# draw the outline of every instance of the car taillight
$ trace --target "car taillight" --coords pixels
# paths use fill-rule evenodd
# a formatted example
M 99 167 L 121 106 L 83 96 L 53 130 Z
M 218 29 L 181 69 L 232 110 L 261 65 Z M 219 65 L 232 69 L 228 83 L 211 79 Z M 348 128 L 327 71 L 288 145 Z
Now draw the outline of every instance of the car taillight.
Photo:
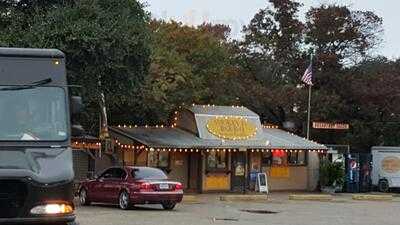
M 140 191 L 142 192 L 146 192 L 147 190 L 147 192 L 152 190 L 152 185 L 149 183 L 141 183 L 140 186 Z
M 175 190 L 182 190 L 183 189 L 183 185 L 181 183 L 177 183 L 176 185 L 175 183 Z

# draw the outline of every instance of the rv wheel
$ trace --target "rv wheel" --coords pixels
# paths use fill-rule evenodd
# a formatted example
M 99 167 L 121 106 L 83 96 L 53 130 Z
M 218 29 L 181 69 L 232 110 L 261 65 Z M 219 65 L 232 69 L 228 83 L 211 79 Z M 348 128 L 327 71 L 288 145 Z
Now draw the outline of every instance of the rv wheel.
M 388 192 L 389 190 L 389 184 L 387 180 L 380 180 L 378 186 L 378 190 L 381 192 Z

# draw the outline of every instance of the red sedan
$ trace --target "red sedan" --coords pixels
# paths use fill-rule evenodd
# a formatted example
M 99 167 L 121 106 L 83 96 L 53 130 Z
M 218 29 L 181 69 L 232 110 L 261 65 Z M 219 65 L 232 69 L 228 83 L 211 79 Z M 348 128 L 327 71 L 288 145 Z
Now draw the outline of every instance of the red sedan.
M 178 182 L 170 181 L 162 170 L 148 167 L 114 167 L 107 169 L 98 177 L 93 180 L 83 181 L 79 189 L 79 197 L 81 205 L 88 205 L 93 202 L 111 204 L 118 204 L 120 208 L 125 210 L 130 208 L 136 204 L 161 204 L 165 210 L 172 210 L 176 204 L 182 201 L 183 195 L 183 189 L 182 184 Z

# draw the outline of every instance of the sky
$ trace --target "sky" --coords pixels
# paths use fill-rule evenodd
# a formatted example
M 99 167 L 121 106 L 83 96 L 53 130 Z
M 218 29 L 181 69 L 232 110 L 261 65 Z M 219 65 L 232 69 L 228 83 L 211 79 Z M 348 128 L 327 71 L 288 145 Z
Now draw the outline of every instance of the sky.
M 197 25 L 204 22 L 219 23 L 230 25 L 232 32 L 232 38 L 238 38 L 242 37 L 241 30 L 244 25 L 248 24 L 251 19 L 260 9 L 265 8 L 267 4 L 267 0 L 139 0 L 148 4 L 146 9 L 151 12 L 152 16 L 159 19 L 163 19 L 167 20 L 171 19 L 182 22 L 188 25 Z M 349 5 L 352 9 L 372 11 L 384 19 L 384 25 L 383 42 L 378 48 L 374 50 L 374 54 L 384 55 L 389 58 L 400 58 L 400 41 L 398 41 L 400 34 L 400 11 L 399 13 L 400 4 L 400 0 L 307 0 L 299 0 L 304 6 L 301 8 L 299 16 L 303 20 L 306 11 L 312 6 L 317 6 L 324 3 L 336 3 L 342 5 Z

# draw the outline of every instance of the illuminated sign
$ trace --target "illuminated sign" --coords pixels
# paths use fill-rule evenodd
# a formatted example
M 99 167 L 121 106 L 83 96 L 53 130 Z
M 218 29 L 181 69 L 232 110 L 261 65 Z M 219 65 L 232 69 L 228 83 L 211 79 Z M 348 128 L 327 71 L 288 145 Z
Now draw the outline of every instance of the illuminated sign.
M 399 171 L 400 171 L 400 159 L 398 157 L 392 156 L 388 156 L 390 157 L 386 157 L 382 160 L 381 165 L 382 170 L 388 173 L 395 173 Z
M 257 129 L 255 125 L 250 122 L 246 119 L 241 117 L 231 117 L 227 116 L 225 117 L 217 117 L 209 120 L 207 124 L 207 128 L 210 133 L 218 137 L 223 139 L 236 140 L 243 140 L 248 139 L 255 135 L 256 135 Z
M 325 129 L 342 130 L 348 130 L 350 126 L 346 123 L 333 123 L 317 122 L 313 122 L 313 128 L 318 129 Z

